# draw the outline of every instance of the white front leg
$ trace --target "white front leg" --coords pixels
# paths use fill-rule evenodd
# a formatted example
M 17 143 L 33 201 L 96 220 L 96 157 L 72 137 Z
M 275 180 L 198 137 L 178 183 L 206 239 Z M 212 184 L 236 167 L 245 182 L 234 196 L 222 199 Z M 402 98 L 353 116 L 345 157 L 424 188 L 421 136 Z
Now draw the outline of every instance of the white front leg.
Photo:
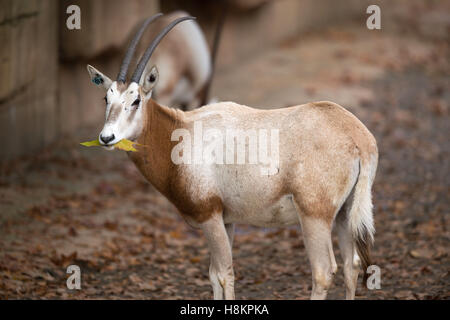
M 231 300 L 235 299 L 234 288 L 234 274 L 232 262 L 232 254 L 229 236 L 228 235 L 221 214 L 215 214 L 212 218 L 205 222 L 201 225 L 210 248 L 211 260 L 209 272 L 210 280 L 213 288 L 214 298 L 216 300 L 226 299 L 227 300 Z

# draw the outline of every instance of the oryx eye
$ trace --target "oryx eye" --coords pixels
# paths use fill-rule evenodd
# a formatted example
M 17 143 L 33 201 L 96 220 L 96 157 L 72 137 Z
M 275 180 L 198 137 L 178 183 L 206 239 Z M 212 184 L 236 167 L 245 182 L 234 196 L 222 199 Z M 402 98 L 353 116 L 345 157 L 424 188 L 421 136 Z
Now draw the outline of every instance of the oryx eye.
M 139 105 L 141 100 L 140 99 L 140 98 L 136 99 L 132 104 L 132 106 L 138 106 Z

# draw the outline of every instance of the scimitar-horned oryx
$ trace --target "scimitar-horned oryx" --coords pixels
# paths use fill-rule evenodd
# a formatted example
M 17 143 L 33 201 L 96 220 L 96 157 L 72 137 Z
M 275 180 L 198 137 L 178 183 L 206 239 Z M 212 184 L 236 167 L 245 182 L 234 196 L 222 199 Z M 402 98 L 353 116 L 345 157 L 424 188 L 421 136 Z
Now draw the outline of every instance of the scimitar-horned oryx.
M 132 41 L 115 82 L 93 67 L 87 66 L 92 81 L 106 91 L 106 121 L 99 137 L 100 143 L 109 149 L 123 138 L 136 142 L 138 152 L 128 152 L 129 157 L 148 181 L 177 207 L 182 217 L 192 226 L 202 229 L 210 247 L 211 259 L 209 273 L 215 299 L 234 299 L 234 273 L 232 263 L 232 246 L 235 223 L 243 223 L 266 227 L 276 227 L 301 224 L 306 249 L 312 269 L 312 299 L 325 299 L 337 267 L 333 252 L 331 234 L 333 225 L 337 231 L 344 264 L 346 298 L 354 299 L 359 268 L 362 264 L 364 274 L 370 264 L 369 249 L 373 241 L 374 228 L 372 212 L 371 189 L 378 162 L 377 144 L 372 134 L 355 116 L 342 107 L 332 102 L 316 102 L 279 109 L 260 110 L 230 102 L 215 103 L 188 112 L 163 106 L 152 100 L 152 89 L 158 81 L 157 67 L 145 68 L 154 49 L 165 34 L 177 24 L 193 17 L 181 17 L 169 24 L 154 40 L 146 50 L 129 82 L 125 79 L 128 66 L 140 33 Z M 270 132 L 271 155 L 267 157 L 268 146 L 263 143 Z M 201 129 L 204 135 L 191 139 L 189 135 Z M 151 17 L 145 22 L 144 27 L 156 17 Z

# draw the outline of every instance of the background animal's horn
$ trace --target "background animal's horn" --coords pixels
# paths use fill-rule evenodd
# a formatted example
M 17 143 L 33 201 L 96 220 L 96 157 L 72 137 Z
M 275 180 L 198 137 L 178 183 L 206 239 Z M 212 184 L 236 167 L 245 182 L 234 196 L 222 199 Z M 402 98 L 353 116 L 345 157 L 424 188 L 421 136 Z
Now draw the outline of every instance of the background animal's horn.
M 161 12 L 150 17 L 145 20 L 140 28 L 137 32 L 130 44 L 128 48 L 125 56 L 122 63 L 117 79 L 118 82 L 126 83 L 126 78 L 127 72 L 138 43 L 144 32 L 150 23 L 151 23 L 163 15 Z
M 141 58 L 137 67 L 131 79 L 131 82 L 139 83 L 141 76 L 145 69 L 145 67 L 149 60 L 153 52 L 159 43 L 162 39 L 174 26 L 183 21 L 188 20 L 195 20 L 195 17 L 188 16 L 182 17 L 175 20 L 162 30 L 149 46 Z

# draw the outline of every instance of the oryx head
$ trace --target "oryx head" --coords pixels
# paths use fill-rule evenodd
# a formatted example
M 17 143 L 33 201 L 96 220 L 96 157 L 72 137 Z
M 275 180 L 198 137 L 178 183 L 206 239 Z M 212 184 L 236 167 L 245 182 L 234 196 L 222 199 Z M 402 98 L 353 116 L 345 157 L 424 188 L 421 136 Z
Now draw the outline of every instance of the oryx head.
M 196 18 L 188 16 L 176 19 L 161 31 L 148 47 L 141 58 L 129 83 L 126 80 L 128 68 L 138 43 L 148 25 L 163 14 L 157 14 L 145 20 L 130 44 L 123 61 L 116 81 L 113 81 L 108 77 L 93 67 L 89 65 L 87 67 L 92 82 L 99 87 L 105 90 L 106 113 L 104 126 L 99 136 L 100 143 L 105 146 L 111 146 L 123 139 L 136 140 L 143 129 L 144 122 L 143 115 L 143 110 L 151 97 L 152 91 L 158 80 L 158 71 L 155 65 L 147 69 L 147 64 L 152 54 L 156 47 L 162 39 L 174 26 L 183 21 Z

